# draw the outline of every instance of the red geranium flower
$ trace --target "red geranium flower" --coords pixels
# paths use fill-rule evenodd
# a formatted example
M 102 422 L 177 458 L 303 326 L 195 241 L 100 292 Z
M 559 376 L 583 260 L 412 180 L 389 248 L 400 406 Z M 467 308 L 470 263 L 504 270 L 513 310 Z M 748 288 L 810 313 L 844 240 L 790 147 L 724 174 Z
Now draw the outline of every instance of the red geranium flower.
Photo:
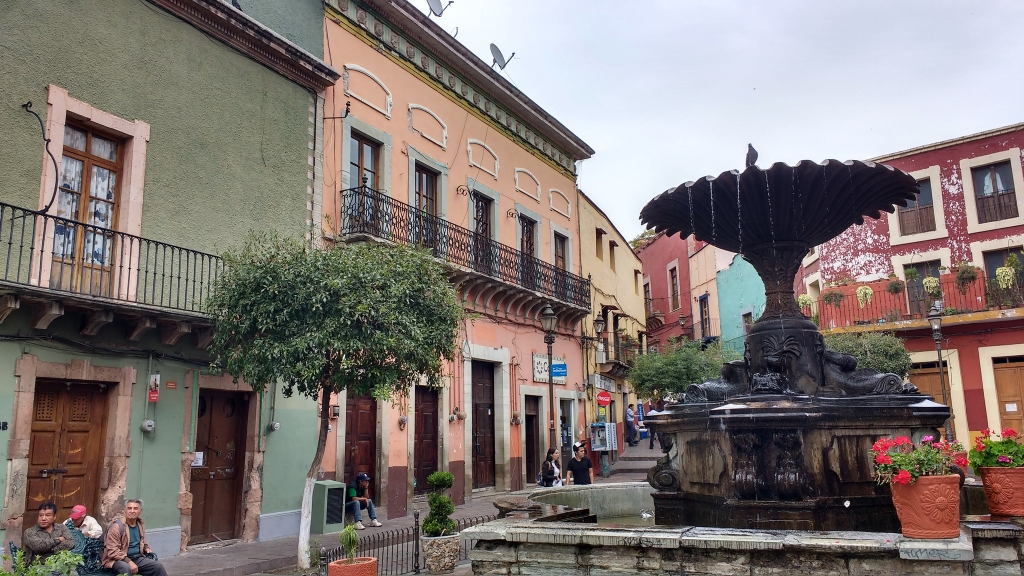
M 983 436 L 987 437 L 991 435 L 991 431 L 989 428 L 985 428 L 980 432 L 981 436 Z
M 1001 435 L 1005 438 L 1014 438 L 1018 436 L 1018 432 L 1012 428 L 1008 427 L 1003 429 Z
M 878 464 L 891 464 L 892 462 L 891 457 L 887 454 L 883 454 L 876 455 L 875 462 Z
M 873 444 L 872 450 L 876 452 L 885 452 L 893 445 L 892 441 L 888 438 L 881 438 Z
M 901 470 L 893 477 L 892 482 L 897 484 L 901 484 L 905 485 L 910 483 L 912 479 L 911 474 L 906 470 Z
M 968 459 L 962 455 L 957 455 L 955 459 L 957 465 L 961 467 L 964 467 L 968 465 Z
M 907 445 L 911 445 L 912 443 L 911 439 L 906 436 L 902 436 L 895 438 L 894 443 L 897 446 Z

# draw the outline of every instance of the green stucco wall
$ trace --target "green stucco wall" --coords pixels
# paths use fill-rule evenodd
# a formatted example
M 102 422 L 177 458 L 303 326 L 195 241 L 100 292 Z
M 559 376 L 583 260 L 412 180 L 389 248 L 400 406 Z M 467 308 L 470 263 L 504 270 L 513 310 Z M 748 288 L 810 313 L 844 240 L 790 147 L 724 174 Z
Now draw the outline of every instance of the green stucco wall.
M 764 284 L 752 266 L 737 254 L 733 259 L 729 267 L 717 273 L 716 278 L 723 347 L 742 352 L 744 331 L 742 317 L 742 313 L 752 311 L 755 320 L 759 317 L 765 306 Z
M 45 114 L 48 84 L 60 85 L 73 97 L 127 120 L 141 119 L 151 125 L 145 180 L 142 236 L 216 254 L 239 245 L 249 229 L 274 229 L 288 235 L 302 235 L 306 229 L 309 144 L 313 99 L 309 92 L 144 0 L 46 0 L 8 0 L 0 3 L 0 126 L 5 137 L 0 152 L 0 201 L 37 208 L 43 148 L 37 121 L 19 107 L 30 99 L 38 112 Z M 288 9 L 300 15 L 311 11 L 312 0 L 305 0 Z M 323 22 L 318 21 L 310 37 L 320 37 Z M 309 14 L 296 20 L 311 20 Z
M 318 58 L 323 58 L 323 39 L 324 5 L 322 0 L 239 0 L 242 11 Z
M 280 429 L 267 434 L 263 471 L 264 486 L 262 512 L 265 514 L 299 509 L 301 505 L 302 489 L 315 452 L 318 435 L 317 403 L 313 399 L 297 395 L 286 399 L 278 388 L 276 403 L 274 407 L 274 419 L 282 424 Z M 266 400 L 269 406 L 270 400 L 269 393 Z

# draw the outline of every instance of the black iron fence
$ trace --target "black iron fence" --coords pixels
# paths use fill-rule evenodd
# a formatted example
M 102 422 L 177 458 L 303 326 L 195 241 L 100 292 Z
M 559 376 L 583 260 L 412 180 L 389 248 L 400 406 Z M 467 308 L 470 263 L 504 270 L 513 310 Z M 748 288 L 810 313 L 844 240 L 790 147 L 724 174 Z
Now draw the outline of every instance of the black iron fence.
M 220 257 L 6 204 L 0 202 L 0 282 L 18 284 L 98 299 L 132 303 L 191 312 L 201 312 L 214 282 L 224 270 L 224 262 Z
M 422 560 L 419 535 L 420 531 L 419 512 L 415 511 L 413 526 L 363 536 L 359 538 L 357 557 L 375 557 L 378 561 L 378 576 L 397 576 L 407 574 L 418 574 L 426 568 Z M 325 547 L 320 549 L 317 568 L 319 576 L 326 576 L 328 563 L 346 558 L 343 548 L 339 547 L 329 549 Z M 466 528 L 496 519 L 497 515 L 488 515 L 455 520 L 460 532 Z M 475 540 L 462 540 L 460 547 L 460 561 L 467 560 L 469 551 L 475 545 Z
M 342 191 L 338 223 L 340 235 L 364 234 L 392 242 L 420 246 L 431 250 L 435 257 L 497 279 L 535 291 L 582 308 L 590 308 L 590 284 L 588 280 L 508 246 L 390 197 L 366 185 Z

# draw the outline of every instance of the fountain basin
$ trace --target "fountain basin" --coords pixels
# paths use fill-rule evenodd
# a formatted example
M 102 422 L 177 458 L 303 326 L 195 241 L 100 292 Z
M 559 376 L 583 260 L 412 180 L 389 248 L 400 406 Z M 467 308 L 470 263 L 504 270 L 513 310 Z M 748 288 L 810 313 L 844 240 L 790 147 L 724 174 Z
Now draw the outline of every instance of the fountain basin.
M 598 517 L 599 522 L 603 519 L 635 516 L 639 518 L 641 510 L 653 510 L 654 504 L 652 497 L 655 490 L 648 482 L 621 482 L 571 486 L 538 490 L 530 493 L 529 499 L 539 503 L 585 509 Z

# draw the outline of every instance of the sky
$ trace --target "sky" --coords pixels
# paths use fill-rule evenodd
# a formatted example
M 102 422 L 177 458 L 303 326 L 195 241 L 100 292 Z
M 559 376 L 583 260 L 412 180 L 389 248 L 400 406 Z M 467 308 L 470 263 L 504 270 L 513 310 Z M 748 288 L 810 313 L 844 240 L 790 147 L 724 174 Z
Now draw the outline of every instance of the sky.
M 493 42 L 511 59 L 503 75 L 595 150 L 595 156 L 579 165 L 578 186 L 603 208 L 627 239 L 643 231 L 638 212 L 653 196 L 687 181 L 743 167 L 748 141 L 759 151 L 758 165 L 765 167 L 777 161 L 865 159 L 1024 121 L 1024 94 L 1021 67 L 1024 50 L 1024 2 L 1013 0 L 782 1 L 682 0 L 456 0 L 436 21 L 481 58 L 491 63 L 489 44 Z M 428 13 L 427 0 L 409 0 Z

